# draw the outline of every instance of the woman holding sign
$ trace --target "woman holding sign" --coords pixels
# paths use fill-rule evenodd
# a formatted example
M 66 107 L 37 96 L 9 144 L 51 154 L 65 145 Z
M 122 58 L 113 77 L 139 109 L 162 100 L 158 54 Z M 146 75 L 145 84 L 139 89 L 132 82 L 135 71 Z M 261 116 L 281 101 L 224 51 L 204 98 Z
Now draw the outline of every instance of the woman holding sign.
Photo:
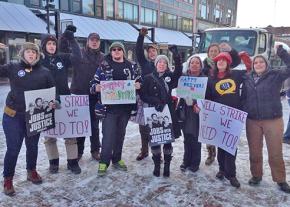
M 241 107 L 240 102 L 240 86 L 243 80 L 243 76 L 246 71 L 240 70 L 231 70 L 232 59 L 231 55 L 227 52 L 222 52 L 214 58 L 215 64 L 215 68 L 213 76 L 209 78 L 207 91 L 206 98 L 213 101 L 238 109 Z M 217 157 L 219 165 L 219 171 L 216 175 L 217 178 L 221 180 L 225 177 L 229 180 L 232 186 L 239 188 L 240 184 L 236 177 L 236 167 L 235 162 L 236 156 L 234 156 L 228 152 L 218 147 L 218 153 Z M 248 57 L 246 53 L 241 53 L 241 55 Z
M 201 160 L 201 144 L 198 140 L 199 132 L 199 108 L 197 107 L 196 100 L 187 98 L 188 99 L 180 98 L 176 111 L 183 110 L 184 117 L 179 117 L 181 120 L 182 129 L 184 136 L 184 151 L 183 162 L 180 168 L 183 172 L 187 169 L 195 173 L 199 168 Z M 202 72 L 203 64 L 200 57 L 193 55 L 188 59 L 187 64 L 185 68 L 186 69 L 185 76 L 196 77 L 202 77 Z
M 171 72 L 168 58 L 164 55 L 158 55 L 154 62 L 156 70 L 152 73 L 145 76 L 140 95 L 142 100 L 150 106 L 155 108 L 157 111 L 162 112 L 165 106 L 168 105 L 172 119 L 173 125 L 173 136 L 177 139 L 180 135 L 180 131 L 177 127 L 177 120 L 174 113 L 174 106 L 171 94 L 172 89 L 177 88 L 178 80 L 182 73 L 182 69 L 181 60 L 177 50 L 176 45 L 170 49 L 173 53 L 173 56 L 175 64 L 175 68 L 174 72 Z M 164 144 L 163 148 L 164 158 L 164 169 L 163 176 L 168 177 L 170 176 L 170 163 L 172 158 L 171 153 L 172 155 L 173 149 L 171 143 L 167 144 Z M 153 155 L 154 167 L 153 175 L 159 177 L 160 175 L 160 168 L 161 146 L 159 145 L 157 146 L 152 146 L 151 151 Z
M 27 137 L 25 115 L 25 103 L 24 92 L 33 90 L 49 88 L 54 86 L 54 82 L 50 72 L 39 64 L 40 54 L 39 47 L 35 44 L 26 41 L 23 45 L 19 55 L 21 60 L 20 63 L 12 63 L 0 66 L 0 76 L 9 78 L 11 89 L 7 97 L 3 117 L 3 127 L 6 140 L 7 150 L 4 159 L 4 170 L 3 174 L 4 178 L 4 193 L 10 196 L 14 195 L 15 191 L 13 185 L 13 177 L 15 173 L 16 162 L 22 145 L 23 140 L 25 137 L 26 153 L 26 159 L 27 179 L 33 183 L 38 184 L 42 183 L 42 179 L 36 171 L 36 166 L 38 151 L 39 134 L 29 137 Z M 4 48 L 6 46 L 0 43 L 0 48 Z
M 290 77 L 290 55 L 280 45 L 276 52 L 280 58 L 284 61 L 288 69 L 272 70 L 269 68 L 269 64 L 266 58 L 260 55 L 254 57 L 252 66 L 253 68 L 252 72 L 246 76 L 243 86 L 242 92 L 243 110 L 248 113 L 246 124 L 246 128 L 250 157 L 250 166 L 252 177 L 249 181 L 249 184 L 254 186 L 259 184 L 261 182 L 263 173 L 263 136 L 265 136 L 266 143 L 268 151 L 269 163 L 271 170 L 273 181 L 277 183 L 281 190 L 287 193 L 290 193 L 290 188 L 286 180 L 286 174 L 282 151 L 283 124 L 282 113 L 282 105 L 280 99 L 280 91 L 283 81 Z

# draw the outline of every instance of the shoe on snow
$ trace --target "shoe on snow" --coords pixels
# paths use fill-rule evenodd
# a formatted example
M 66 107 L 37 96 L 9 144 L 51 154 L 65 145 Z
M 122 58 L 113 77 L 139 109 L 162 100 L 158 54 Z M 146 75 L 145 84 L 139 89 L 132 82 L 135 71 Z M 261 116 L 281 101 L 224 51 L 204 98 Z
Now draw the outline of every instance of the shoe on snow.
M 40 175 L 38 174 L 36 170 L 28 170 L 27 173 L 27 180 L 32 182 L 34 184 L 40 184 L 42 183 L 42 179 Z
M 180 166 L 180 170 L 183 172 L 185 172 L 187 167 L 183 162 Z
M 118 161 L 117 163 L 113 163 L 113 166 L 117 169 L 124 171 L 127 171 L 127 167 L 123 160 Z
M 286 193 L 290 193 L 290 187 L 287 182 L 281 182 L 283 183 L 278 183 L 279 186 L 281 191 L 285 192 Z
M 254 176 L 248 181 L 249 185 L 254 186 L 260 184 L 260 183 L 262 180 L 262 178 L 258 177 L 254 177 Z
M 220 180 L 223 180 L 224 178 L 224 172 L 220 171 L 216 174 L 216 178 Z
M 240 184 L 236 177 L 231 177 L 233 178 L 229 178 L 230 184 L 234 187 L 239 188 L 240 186 Z
M 100 176 L 104 176 L 106 174 L 108 166 L 107 168 L 107 165 L 104 163 L 99 163 L 98 171 L 98 175 Z

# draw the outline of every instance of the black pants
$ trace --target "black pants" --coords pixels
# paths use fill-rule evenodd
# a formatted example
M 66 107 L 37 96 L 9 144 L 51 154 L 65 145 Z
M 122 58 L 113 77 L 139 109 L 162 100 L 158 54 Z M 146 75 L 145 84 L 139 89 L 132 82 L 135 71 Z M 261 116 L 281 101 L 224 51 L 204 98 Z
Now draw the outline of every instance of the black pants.
M 141 152 L 144 154 L 148 153 L 148 144 L 150 140 L 150 128 L 147 127 L 142 125 L 139 125 L 139 130 L 141 137 Z
M 223 172 L 224 172 L 226 178 L 236 177 L 236 167 L 235 163 L 237 152 L 236 153 L 234 157 L 232 154 L 231 154 L 220 148 L 218 148 L 218 153 L 217 157 L 219 165 L 219 170 Z
M 92 99 L 90 99 L 89 106 L 90 110 L 91 126 L 92 136 L 90 136 L 90 141 L 91 147 L 90 152 L 99 151 L 100 147 L 99 132 L 99 119 L 96 118 L 95 113 L 95 109 L 96 101 Z M 79 137 L 77 138 L 78 154 L 83 154 L 84 150 L 85 137 Z
M 198 142 L 198 137 L 196 137 L 190 134 L 184 134 L 184 153 L 183 162 L 186 167 L 192 167 L 194 168 L 199 167 L 201 160 L 201 144 L 202 143 Z
M 101 158 L 100 163 L 104 163 L 108 165 L 109 165 L 112 159 L 112 163 L 116 163 L 121 160 L 122 154 L 123 145 L 126 131 L 126 129 L 130 116 L 131 115 L 127 112 L 120 112 L 116 113 L 107 113 L 106 117 L 103 119 L 102 124 L 102 130 L 103 136 L 102 143 Z

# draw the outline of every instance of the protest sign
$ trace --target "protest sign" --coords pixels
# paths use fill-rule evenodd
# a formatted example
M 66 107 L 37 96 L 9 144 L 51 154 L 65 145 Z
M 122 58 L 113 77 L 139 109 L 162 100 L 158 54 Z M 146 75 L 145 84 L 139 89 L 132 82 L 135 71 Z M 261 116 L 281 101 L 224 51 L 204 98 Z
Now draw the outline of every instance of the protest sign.
M 28 91 L 24 92 L 26 108 L 25 116 L 27 133 L 28 136 L 32 136 L 37 134 L 43 131 L 53 128 L 55 125 L 54 114 L 54 110 L 52 107 L 56 95 L 56 91 L 55 87 L 51 87 L 53 88 Z
M 217 146 L 234 155 L 235 155 L 237 147 L 243 127 L 246 121 L 247 113 L 243 111 L 221 104 L 212 101 L 206 100 L 197 100 L 198 105 L 201 110 L 199 114 L 200 116 L 199 141 L 200 142 Z
M 207 85 L 208 78 L 206 77 L 199 77 L 185 76 L 181 76 L 178 81 L 178 86 L 176 90 L 177 97 L 183 98 L 198 99 L 204 99 Z
M 167 105 L 166 105 L 163 111 L 161 112 L 156 111 L 154 107 L 152 107 L 144 108 L 144 111 L 145 125 L 150 128 L 150 146 L 155 146 L 163 144 L 170 143 L 174 141 L 172 123 L 172 121 L 169 109 Z
M 102 104 L 108 105 L 115 104 L 131 104 L 136 103 L 136 93 L 135 84 L 134 86 L 135 81 L 133 80 L 116 80 L 114 81 L 101 81 L 101 98 Z
M 42 133 L 42 136 L 48 137 L 63 138 L 73 138 L 80 137 L 91 136 L 91 124 L 89 106 L 89 99 L 88 95 L 60 95 L 61 103 L 61 108 L 56 110 L 55 111 L 55 128 L 46 131 Z

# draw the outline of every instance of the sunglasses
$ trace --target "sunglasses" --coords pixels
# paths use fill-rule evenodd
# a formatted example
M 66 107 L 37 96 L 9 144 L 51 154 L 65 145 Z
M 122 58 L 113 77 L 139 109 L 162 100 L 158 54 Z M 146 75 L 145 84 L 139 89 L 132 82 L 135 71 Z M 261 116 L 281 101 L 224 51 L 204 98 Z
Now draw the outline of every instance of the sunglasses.
M 119 48 L 113 48 L 112 51 L 121 51 L 123 49 Z

